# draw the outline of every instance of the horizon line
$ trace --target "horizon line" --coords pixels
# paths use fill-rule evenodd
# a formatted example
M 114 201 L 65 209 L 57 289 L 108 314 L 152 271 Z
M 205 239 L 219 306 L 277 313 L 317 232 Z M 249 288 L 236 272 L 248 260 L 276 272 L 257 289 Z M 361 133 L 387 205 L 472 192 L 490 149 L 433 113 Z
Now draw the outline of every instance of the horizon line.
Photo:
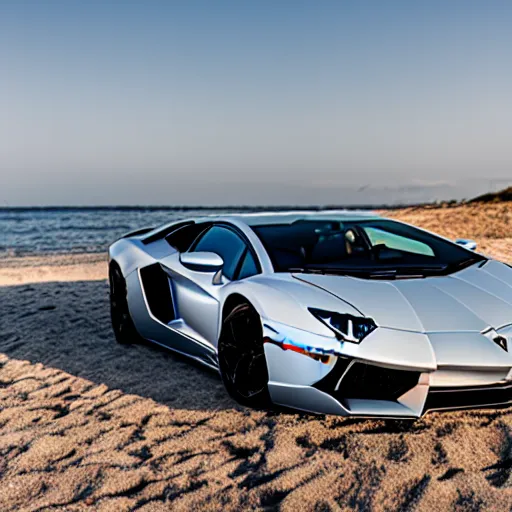
M 135 211 L 140 210 L 182 211 L 205 210 L 224 210 L 233 211 L 240 210 L 244 211 L 265 210 L 275 211 L 292 209 L 301 211 L 310 210 L 318 211 L 323 210 L 343 209 L 350 210 L 391 209 L 399 209 L 403 208 L 433 206 L 447 204 L 464 204 L 474 200 L 453 200 L 439 200 L 427 202 L 407 203 L 358 204 L 344 205 L 340 204 L 314 205 L 295 205 L 291 204 L 273 205 L 256 205 L 252 206 L 244 205 L 210 205 L 206 206 L 202 205 L 178 205 L 174 206 L 164 205 L 48 205 L 16 206 L 0 206 L 0 211 L 30 211 L 34 210 L 47 211 L 58 211 L 63 210 L 67 211 L 90 210 L 131 210 Z

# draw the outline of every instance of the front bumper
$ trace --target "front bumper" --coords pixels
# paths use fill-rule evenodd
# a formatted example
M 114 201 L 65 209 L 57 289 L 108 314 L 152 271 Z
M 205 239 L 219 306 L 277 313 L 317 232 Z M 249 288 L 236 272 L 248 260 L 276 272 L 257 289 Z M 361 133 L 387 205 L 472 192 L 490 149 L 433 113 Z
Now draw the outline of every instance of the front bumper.
M 512 403 L 512 359 L 507 352 L 499 353 L 491 346 L 489 351 L 480 349 L 474 359 L 466 352 L 457 358 L 457 351 L 449 348 L 451 337 L 410 332 L 379 328 L 360 344 L 340 343 L 337 339 L 318 335 L 273 322 L 264 321 L 265 351 L 269 375 L 269 392 L 274 403 L 310 412 L 350 416 L 375 417 L 416 418 L 431 410 L 493 406 Z M 472 334 L 468 337 L 473 345 L 479 340 Z M 459 343 L 460 334 L 456 333 L 455 348 Z M 437 358 L 436 344 L 442 346 Z

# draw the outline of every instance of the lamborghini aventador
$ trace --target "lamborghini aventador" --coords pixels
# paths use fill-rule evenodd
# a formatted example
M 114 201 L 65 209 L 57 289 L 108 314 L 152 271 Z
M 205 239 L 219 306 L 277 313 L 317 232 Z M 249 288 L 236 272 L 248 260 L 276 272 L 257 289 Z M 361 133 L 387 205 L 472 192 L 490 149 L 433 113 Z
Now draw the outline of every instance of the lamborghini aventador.
M 475 244 L 465 239 L 454 242 L 404 223 L 361 212 L 328 211 L 214 216 L 184 220 L 133 232 L 114 242 L 109 249 L 109 272 L 112 326 L 118 343 L 132 343 L 143 338 L 192 358 L 218 371 L 229 395 L 247 406 L 264 407 L 274 404 L 317 413 L 345 415 L 414 418 L 429 410 L 502 405 L 512 401 L 512 267 L 475 252 Z

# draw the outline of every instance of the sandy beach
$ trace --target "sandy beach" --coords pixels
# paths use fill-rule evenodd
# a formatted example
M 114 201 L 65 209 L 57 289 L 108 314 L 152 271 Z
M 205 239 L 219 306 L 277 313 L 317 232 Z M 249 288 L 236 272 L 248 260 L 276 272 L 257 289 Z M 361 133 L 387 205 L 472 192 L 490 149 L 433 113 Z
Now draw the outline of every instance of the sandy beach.
M 510 510 L 512 506 L 512 408 L 432 413 L 415 422 L 347 419 L 338 417 L 250 410 L 237 405 L 227 396 L 217 374 L 149 344 L 122 346 L 115 343 L 109 317 L 106 255 L 101 254 L 0 259 L 0 511 L 81 510 L 110 511 L 209 510 L 415 510 Z M 481 251 L 512 264 L 512 202 L 444 208 L 412 208 L 384 213 L 452 238 L 465 237 L 477 240 Z

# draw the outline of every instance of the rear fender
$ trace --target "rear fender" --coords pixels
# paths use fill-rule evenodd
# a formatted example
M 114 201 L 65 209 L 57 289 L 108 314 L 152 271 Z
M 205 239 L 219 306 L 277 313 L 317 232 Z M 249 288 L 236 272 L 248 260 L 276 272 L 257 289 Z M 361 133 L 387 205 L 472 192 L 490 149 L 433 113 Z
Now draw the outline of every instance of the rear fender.
M 123 275 L 125 278 L 135 270 L 142 267 L 155 263 L 155 258 L 148 254 L 145 250 L 138 246 L 138 242 L 128 239 L 120 239 L 109 247 L 109 261 L 115 260 L 119 266 Z

